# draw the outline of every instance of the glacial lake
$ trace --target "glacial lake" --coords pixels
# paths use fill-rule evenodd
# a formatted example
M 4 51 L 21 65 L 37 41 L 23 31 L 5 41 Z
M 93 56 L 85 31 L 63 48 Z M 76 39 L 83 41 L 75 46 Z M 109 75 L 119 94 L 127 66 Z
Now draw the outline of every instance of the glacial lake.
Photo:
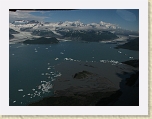
M 29 45 L 19 43 L 17 44 L 9 44 L 9 105 L 12 106 L 25 106 L 30 103 L 36 101 L 37 101 L 45 97 L 53 95 L 53 91 L 51 82 L 55 80 L 56 78 L 57 77 L 62 75 L 62 72 L 58 72 L 55 68 L 54 66 L 58 64 L 67 60 L 71 62 L 75 61 L 76 62 L 82 62 L 80 61 L 89 62 L 101 62 L 101 60 L 110 61 L 112 60 L 120 62 L 129 60 L 134 59 L 139 59 L 139 52 L 137 51 L 128 50 L 124 49 L 115 49 L 116 44 L 107 44 L 95 42 L 88 42 L 90 43 L 85 42 L 71 41 L 68 41 L 64 42 L 59 42 L 58 44 L 40 45 L 33 45 L 29 44 Z M 66 66 L 65 69 L 66 71 Z

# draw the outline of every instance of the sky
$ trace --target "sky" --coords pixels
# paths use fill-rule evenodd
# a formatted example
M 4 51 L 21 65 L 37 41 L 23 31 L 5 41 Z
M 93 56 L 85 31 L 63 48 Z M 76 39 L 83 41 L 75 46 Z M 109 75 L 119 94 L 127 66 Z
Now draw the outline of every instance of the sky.
M 85 24 L 90 23 L 100 23 L 100 21 L 106 22 L 108 23 L 115 24 L 124 29 L 136 31 L 139 31 L 139 10 L 137 9 L 98 9 L 83 9 L 79 10 L 77 9 L 75 10 L 60 10 L 36 11 L 24 11 L 10 12 L 10 22 L 12 22 L 14 20 L 35 20 L 47 22 L 72 21 L 79 21 Z

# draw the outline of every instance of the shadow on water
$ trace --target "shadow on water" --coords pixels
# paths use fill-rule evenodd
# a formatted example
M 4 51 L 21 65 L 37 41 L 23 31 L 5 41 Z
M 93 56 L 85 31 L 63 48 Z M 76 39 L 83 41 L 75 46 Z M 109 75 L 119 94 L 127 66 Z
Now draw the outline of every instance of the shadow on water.
M 111 95 L 109 97 L 103 98 L 98 102 L 97 101 L 96 106 L 139 106 L 139 71 L 135 71 L 134 73 L 128 73 L 124 72 L 123 74 L 117 73 L 117 76 L 121 78 L 122 80 L 119 85 L 120 87 L 120 89 L 115 92 Z
M 122 78 L 122 80 L 120 83 L 120 89 L 116 91 L 106 92 L 100 92 L 92 93 L 89 95 L 80 95 L 75 94 L 74 96 L 70 96 L 66 97 L 67 96 L 54 97 L 50 97 L 44 98 L 44 99 L 40 101 L 35 103 L 29 104 L 29 106 L 94 106 L 92 105 L 99 106 L 139 106 L 139 72 L 137 71 L 132 74 L 127 74 L 126 72 L 124 76 L 124 74 L 117 74 L 118 76 Z
M 122 79 L 120 83 L 119 84 L 120 89 L 118 90 L 107 92 L 97 92 L 86 94 L 75 94 L 72 96 L 68 96 L 52 97 L 48 97 L 43 99 L 43 100 L 33 103 L 29 104 L 29 106 L 139 106 L 139 69 L 140 68 L 136 67 L 137 69 L 130 73 L 126 72 L 120 73 L 116 73 L 117 76 Z
M 121 106 L 139 106 L 139 71 L 135 71 L 132 75 L 131 73 L 130 76 L 126 78 L 122 79 L 122 81 L 120 83 L 120 90 L 122 93 L 122 94 L 119 98 L 114 104 L 114 105 Z M 119 73 L 118 75 L 120 75 Z

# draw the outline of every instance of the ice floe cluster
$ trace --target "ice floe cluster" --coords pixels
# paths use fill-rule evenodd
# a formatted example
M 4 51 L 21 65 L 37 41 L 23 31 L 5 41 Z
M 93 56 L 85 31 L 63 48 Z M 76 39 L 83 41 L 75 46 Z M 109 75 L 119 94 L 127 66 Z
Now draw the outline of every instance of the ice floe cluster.
M 82 60 L 77 60 L 70 58 L 64 58 L 64 60 L 75 61 L 81 62 L 80 61 Z
M 53 89 L 53 84 L 52 86 L 51 81 L 42 81 L 41 80 L 40 85 L 36 86 L 36 88 L 34 88 L 29 92 L 31 93 L 23 94 L 22 97 L 25 98 L 25 97 L 28 98 L 33 98 L 37 96 L 42 97 L 40 96 L 44 96 L 42 94 L 51 92 L 52 87 Z M 24 92 L 24 90 L 22 89 L 18 89 L 19 92 Z M 16 103 L 18 101 L 14 100 L 13 99 L 13 103 Z M 22 102 L 21 103 L 22 105 Z
M 133 57 L 128 57 L 131 59 L 133 59 Z
M 54 70 L 54 66 L 49 65 L 52 63 L 47 63 L 48 65 L 47 69 L 48 71 L 49 72 L 41 73 L 42 74 L 40 75 L 45 77 L 46 76 L 45 80 L 42 76 L 43 81 L 42 79 L 39 84 L 39 86 L 38 84 L 35 88 L 31 89 L 31 91 L 29 93 L 25 94 L 23 89 L 19 88 L 21 89 L 18 89 L 18 92 L 22 92 L 23 93 L 22 98 L 28 98 L 26 99 L 30 98 L 29 99 L 37 97 L 43 97 L 45 93 L 50 93 L 53 87 L 52 83 L 56 78 L 57 77 L 61 76 L 62 74 L 59 72 Z M 12 100 L 13 103 L 17 103 L 19 101 L 15 100 Z M 23 102 L 20 102 L 20 104 L 23 104 Z
M 100 60 L 100 62 L 105 63 L 111 63 L 112 65 L 121 64 L 123 64 L 117 61 L 111 60 Z
M 52 86 L 51 81 L 46 82 L 48 81 L 41 81 L 42 84 L 38 86 L 39 87 L 37 88 L 42 90 L 42 93 L 50 92 L 50 89 L 52 89 L 53 85 Z

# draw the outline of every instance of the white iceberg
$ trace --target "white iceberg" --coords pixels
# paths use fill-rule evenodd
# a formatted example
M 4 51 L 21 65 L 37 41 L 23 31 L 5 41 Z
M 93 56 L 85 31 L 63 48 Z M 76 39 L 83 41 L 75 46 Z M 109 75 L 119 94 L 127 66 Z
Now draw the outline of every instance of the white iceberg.
M 23 91 L 23 89 L 18 89 L 18 91 Z
M 60 52 L 60 54 L 65 54 L 62 52 Z
M 59 60 L 59 58 L 55 58 L 55 60 Z

